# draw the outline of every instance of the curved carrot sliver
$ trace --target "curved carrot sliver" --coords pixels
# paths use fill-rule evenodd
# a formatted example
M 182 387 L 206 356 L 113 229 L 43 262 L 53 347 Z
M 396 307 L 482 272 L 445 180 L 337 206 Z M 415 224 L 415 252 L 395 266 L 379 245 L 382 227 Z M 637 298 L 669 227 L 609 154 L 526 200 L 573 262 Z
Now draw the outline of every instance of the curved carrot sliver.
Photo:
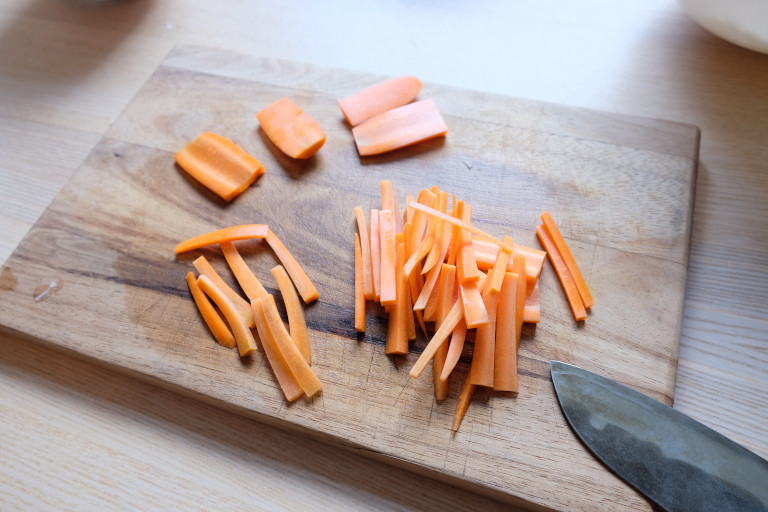
M 270 366 L 287 400 L 291 402 L 300 397 L 304 392 L 295 380 L 291 371 L 282 353 L 276 343 L 268 328 L 260 300 L 254 300 L 251 304 L 257 330 Z
M 407 298 L 409 293 L 408 283 L 402 271 L 405 256 L 404 244 L 400 244 L 397 251 L 395 269 L 396 291 L 396 301 L 391 310 L 392 311 L 389 322 L 385 354 L 393 354 L 403 355 L 408 353 L 408 322 L 407 317 L 410 312 L 411 318 L 413 313 L 408 310 L 408 302 Z
M 209 328 L 218 343 L 228 348 L 234 348 L 236 345 L 235 339 L 232 333 L 213 306 L 208 298 L 198 285 L 197 280 L 193 272 L 188 272 L 186 279 L 188 285 L 192 296 L 206 324 Z
M 184 148 L 175 154 L 175 159 L 179 166 L 202 184 L 228 202 L 242 192 L 264 173 L 264 169 L 261 163 L 245 151 L 226 138 L 210 132 L 204 132 L 191 142 Z
M 579 268 L 564 238 L 549 213 L 545 211 L 541 216 L 546 231 L 549 237 L 554 244 L 568 269 L 574 281 L 585 308 L 591 308 L 594 304 L 594 300 L 591 294 Z
M 377 115 L 387 111 L 407 104 L 417 97 L 422 87 L 421 81 L 414 76 L 409 75 L 390 79 L 370 86 L 338 101 L 341 110 L 348 122 L 353 127 Z
M 426 140 L 442 136 L 447 133 L 447 126 L 432 100 L 422 100 L 387 111 L 372 117 L 352 129 L 357 147 L 360 156 L 367 156 L 379 154 L 415 144 Z
M 249 300 L 253 301 L 266 295 L 267 293 L 263 286 L 247 265 L 233 243 L 228 241 L 219 243 L 221 250 L 229 266 L 243 291 L 244 291 Z
M 276 281 L 284 302 L 288 318 L 289 332 L 292 339 L 304 357 L 308 364 L 312 365 L 311 351 L 307 326 L 302 307 L 299 297 L 293 284 L 285 269 L 282 265 L 278 265 L 270 270 Z
M 549 259 L 554 267 L 564 291 L 572 311 L 575 320 L 581 321 L 586 319 L 586 311 L 573 278 L 555 245 L 551 240 L 542 224 L 536 228 L 537 236 L 547 252 Z
M 224 242 L 248 239 L 256 239 L 267 238 L 269 230 L 267 225 L 263 224 L 249 224 L 245 225 L 233 226 L 191 238 L 180 243 L 174 248 L 177 254 Z
M 522 331 L 522 325 L 524 321 L 524 316 L 526 292 L 525 265 L 525 256 L 516 253 L 513 257 L 513 268 L 512 272 L 516 274 L 518 279 L 516 291 L 515 306 L 515 318 L 514 329 L 516 349 L 519 349 Z
M 410 374 L 413 378 L 418 378 L 439 348 L 448 338 L 462 318 L 463 310 L 461 301 L 456 301 L 452 307 L 445 319 L 437 330 L 412 368 Z
M 249 355 L 256 350 L 256 346 L 255 341 L 248 325 L 240 314 L 231 300 L 217 284 L 206 275 L 201 275 L 198 279 L 198 283 L 202 291 L 217 305 L 224 315 L 231 329 L 237 344 L 240 356 L 244 357 Z M 254 316 L 251 311 L 251 318 Z
M 303 269 L 293 256 L 273 232 L 268 229 L 267 242 L 275 253 L 291 278 L 295 286 L 305 303 L 309 303 L 317 299 L 319 295 L 315 287 Z
M 200 274 L 209 278 L 226 296 L 232 303 L 235 309 L 246 324 L 250 327 L 254 327 L 252 312 L 249 303 L 239 295 L 224 281 L 210 264 L 204 256 L 200 256 L 193 262 L 193 266 L 197 269 Z
M 456 284 L 456 267 L 450 264 L 442 263 L 441 268 L 440 286 L 437 309 L 437 317 L 436 326 L 439 327 L 446 319 L 453 304 L 454 289 Z M 436 401 L 444 400 L 448 394 L 448 389 L 447 380 L 441 379 L 442 372 L 445 366 L 449 351 L 449 343 L 442 343 L 436 352 L 433 361 L 433 384 Z
M 468 379 L 466 379 L 461 388 L 452 425 L 452 431 L 454 432 L 458 431 L 460 425 L 467 411 L 471 401 L 472 396 L 476 386 L 470 383 Z
M 322 384 L 291 339 L 289 334 L 284 325 L 277 309 L 274 297 L 270 294 L 260 300 L 264 313 L 268 329 L 279 348 L 292 372 L 294 378 L 303 391 L 308 397 L 312 397 L 322 389 Z
M 320 125 L 290 99 L 285 97 L 276 101 L 256 114 L 258 120 L 262 128 L 271 141 L 285 154 L 295 159 L 306 159 L 314 155 L 324 144 L 326 136 Z
M 464 321 L 462 317 L 451 335 L 448 353 L 440 378 L 442 381 L 446 381 L 458 362 L 462 353 L 466 338 L 467 329 Z

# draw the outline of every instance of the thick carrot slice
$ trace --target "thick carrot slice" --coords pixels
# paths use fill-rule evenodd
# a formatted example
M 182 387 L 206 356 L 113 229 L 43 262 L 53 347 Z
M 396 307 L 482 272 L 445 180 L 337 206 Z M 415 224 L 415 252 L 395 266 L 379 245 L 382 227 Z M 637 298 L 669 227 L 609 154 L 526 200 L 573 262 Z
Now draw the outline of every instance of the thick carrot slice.
M 393 306 L 396 302 L 396 278 L 395 274 L 396 256 L 395 224 L 391 210 L 379 210 L 379 223 L 380 245 L 381 254 L 380 261 L 381 282 L 380 303 L 384 306 Z
M 415 209 L 437 218 L 444 220 L 453 224 L 464 230 L 468 231 L 473 234 L 482 239 L 493 243 L 499 246 L 506 245 L 501 241 L 470 224 L 453 216 L 448 215 L 437 210 L 421 204 L 417 202 L 413 202 L 408 206 L 412 206 Z M 514 248 L 508 248 L 512 252 Z
M 258 120 L 262 128 L 271 141 L 284 153 L 290 157 L 297 159 L 306 159 L 314 155 L 323 145 L 326 139 L 326 135 L 320 125 L 290 99 L 285 97 L 276 101 L 256 114 Z
M 458 362 L 462 353 L 466 338 L 467 329 L 466 324 L 462 318 L 452 333 L 450 340 L 448 353 L 440 378 L 441 381 L 446 381 Z
M 439 277 L 442 267 L 440 266 L 435 266 L 427 273 L 427 278 L 423 285 L 419 296 L 414 306 L 414 310 L 425 310 L 429 300 L 433 297 L 433 293 Z M 441 247 L 438 254 L 437 261 L 444 261 L 451 245 L 450 229 L 445 229 L 449 226 L 447 225 L 442 228 L 443 233 L 441 237 Z M 437 244 L 437 238 L 435 238 L 435 244 Z
M 476 386 L 470 383 L 468 378 L 465 380 L 460 391 L 452 426 L 452 432 L 457 432 L 471 402 L 471 398 L 475 390 Z
M 227 297 L 231 302 L 248 327 L 254 327 L 252 312 L 249 303 L 234 291 L 219 275 L 203 255 L 193 261 L 193 265 L 201 275 L 207 276 Z
M 372 209 L 370 212 L 370 236 L 371 258 L 374 296 L 374 300 L 379 301 L 381 294 L 381 244 L 379 218 L 379 209 Z
M 412 368 L 409 375 L 417 379 L 426 366 L 432 359 L 439 348 L 445 342 L 456 327 L 463 316 L 462 305 L 462 301 L 456 301 L 445 319 L 437 330 Z
M 538 249 L 532 248 L 515 243 L 513 252 L 523 254 L 526 260 L 526 277 L 529 290 L 534 286 L 541 272 L 546 256 L 546 252 Z M 473 247 L 475 252 L 475 256 L 479 269 L 484 270 L 488 270 L 492 268 L 498 254 L 499 249 L 499 245 L 477 238 L 473 238 Z M 507 271 L 511 271 L 511 263 L 507 266 Z
M 364 266 L 360 238 L 359 234 L 355 232 L 355 327 L 357 332 L 365 332 L 366 310 L 366 300 L 364 286 L 363 268 Z
M 193 272 L 188 272 L 186 279 L 188 285 L 192 296 L 206 324 L 219 344 L 228 348 L 234 348 L 236 344 L 234 336 L 224 321 L 215 309 L 208 298 L 198 285 L 197 280 Z
M 270 294 L 259 300 L 263 309 L 268 329 L 278 346 L 292 372 L 294 378 L 306 395 L 311 398 L 322 389 L 322 384 L 291 339 L 290 335 L 284 325 L 277 309 L 274 296 Z
M 230 201 L 242 192 L 264 173 L 264 169 L 261 163 L 245 151 L 226 138 L 210 132 L 204 132 L 175 155 L 176 163 L 199 182 L 226 201 Z
M 283 266 L 284 266 L 305 303 L 310 303 L 317 299 L 319 295 L 315 287 L 303 269 L 293 256 L 272 231 L 268 230 L 267 242 L 275 253 Z
M 249 224 L 224 228 L 219 230 L 194 237 L 180 243 L 174 248 L 177 254 L 204 247 L 225 242 L 247 239 L 260 239 L 267 238 L 269 230 L 267 225 L 263 224 Z
M 502 286 L 498 301 L 497 318 L 497 327 L 494 360 L 494 373 L 493 386 L 494 390 L 514 393 L 518 393 L 517 356 L 516 327 L 517 319 L 517 300 L 519 280 L 519 275 L 511 272 L 505 272 Z
M 361 246 L 361 261 L 362 279 L 365 300 L 374 300 L 373 278 L 371 259 L 371 253 L 370 238 L 368 232 L 366 220 L 362 209 L 359 205 L 354 208 L 357 223 Z
M 536 228 L 537 236 L 545 250 L 557 274 L 576 321 L 582 321 L 586 319 L 586 311 L 580 295 L 573 279 L 565 263 L 555 245 L 548 236 L 544 227 L 541 225 Z
M 303 391 L 294 378 L 291 370 L 268 328 L 266 320 L 260 300 L 256 300 L 251 303 L 255 320 L 257 331 L 270 366 L 287 400 L 291 402 L 303 395 Z
M 471 384 L 487 387 L 493 387 L 494 381 L 494 370 L 496 327 L 496 314 L 499 295 L 484 295 L 482 299 L 487 313 L 488 321 L 484 324 L 477 327 L 475 339 L 474 348 L 468 379 Z
M 201 275 L 198 279 L 198 284 L 203 292 L 214 302 L 224 315 L 232 331 L 241 357 L 247 356 L 256 350 L 256 346 L 255 341 L 248 325 L 243 319 L 241 314 L 237 310 L 234 304 L 231 300 L 217 284 L 206 275 Z M 250 317 L 253 318 L 252 311 Z
M 311 351 L 307 326 L 306 321 L 300 300 L 295 288 L 283 265 L 278 265 L 271 269 L 271 272 L 276 281 L 285 305 L 288 319 L 290 337 L 298 348 L 308 364 L 312 365 Z
M 421 81 L 414 76 L 402 76 L 377 83 L 342 99 L 338 101 L 340 107 L 349 124 L 353 127 L 377 115 L 387 111 L 407 104 L 417 97 L 422 87 Z
M 545 211 L 540 217 L 544 223 L 544 228 L 560 254 L 574 281 L 585 308 L 590 309 L 594 304 L 594 300 L 591 294 L 579 268 L 563 236 L 549 213 Z
M 430 139 L 443 136 L 447 133 L 447 126 L 432 100 L 422 100 L 384 112 L 367 120 L 353 128 L 353 134 L 360 156 L 369 156 L 383 153 L 415 144 Z
M 231 270 L 249 300 L 259 299 L 267 294 L 266 290 L 247 265 L 232 242 L 221 242 L 220 247 Z

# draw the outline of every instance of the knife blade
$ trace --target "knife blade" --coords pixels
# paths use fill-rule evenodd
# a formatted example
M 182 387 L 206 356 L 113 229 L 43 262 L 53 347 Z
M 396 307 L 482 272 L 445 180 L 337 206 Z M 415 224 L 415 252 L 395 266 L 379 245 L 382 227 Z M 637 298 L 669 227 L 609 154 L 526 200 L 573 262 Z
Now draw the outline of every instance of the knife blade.
M 575 366 L 557 361 L 550 361 L 551 373 L 557 397 L 568 423 L 588 449 L 609 468 L 653 503 L 667 511 L 768 511 L 768 462 L 735 442 L 674 409 L 627 386 Z

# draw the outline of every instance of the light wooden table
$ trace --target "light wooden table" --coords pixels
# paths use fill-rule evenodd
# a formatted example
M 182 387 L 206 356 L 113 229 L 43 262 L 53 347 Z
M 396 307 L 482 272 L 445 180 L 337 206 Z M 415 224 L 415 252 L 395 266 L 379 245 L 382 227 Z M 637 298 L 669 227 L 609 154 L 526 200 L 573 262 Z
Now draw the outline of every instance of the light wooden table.
M 4 261 L 146 79 L 174 45 L 183 42 L 390 75 L 414 73 L 425 81 L 694 124 L 703 132 L 675 407 L 768 458 L 768 56 L 735 47 L 704 32 L 672 0 L 637 0 L 438 2 L 331 1 L 253 2 L 2 0 L 0 7 L 0 262 Z M 0 510 L 242 510 L 501 510 L 506 508 L 485 498 L 371 460 L 310 441 L 6 336 L 0 339 Z

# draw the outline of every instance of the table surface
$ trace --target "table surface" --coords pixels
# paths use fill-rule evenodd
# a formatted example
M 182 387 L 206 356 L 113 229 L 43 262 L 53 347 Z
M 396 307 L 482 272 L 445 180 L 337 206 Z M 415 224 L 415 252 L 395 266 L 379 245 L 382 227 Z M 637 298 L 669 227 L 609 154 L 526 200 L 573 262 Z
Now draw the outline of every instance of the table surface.
M 313 2 L 229 2 L 41 0 L 1 0 L 0 15 L 0 263 L 7 257 L 168 52 L 180 42 L 388 75 L 416 74 L 424 81 L 584 107 L 690 123 L 702 128 L 701 147 L 675 406 L 768 459 L 768 213 L 768 56 L 734 46 L 700 29 L 673 0 L 584 1 L 388 2 L 376 0 Z M 0 510 L 250 509 L 281 510 L 507 510 L 488 498 L 264 425 L 9 336 L 0 336 Z

